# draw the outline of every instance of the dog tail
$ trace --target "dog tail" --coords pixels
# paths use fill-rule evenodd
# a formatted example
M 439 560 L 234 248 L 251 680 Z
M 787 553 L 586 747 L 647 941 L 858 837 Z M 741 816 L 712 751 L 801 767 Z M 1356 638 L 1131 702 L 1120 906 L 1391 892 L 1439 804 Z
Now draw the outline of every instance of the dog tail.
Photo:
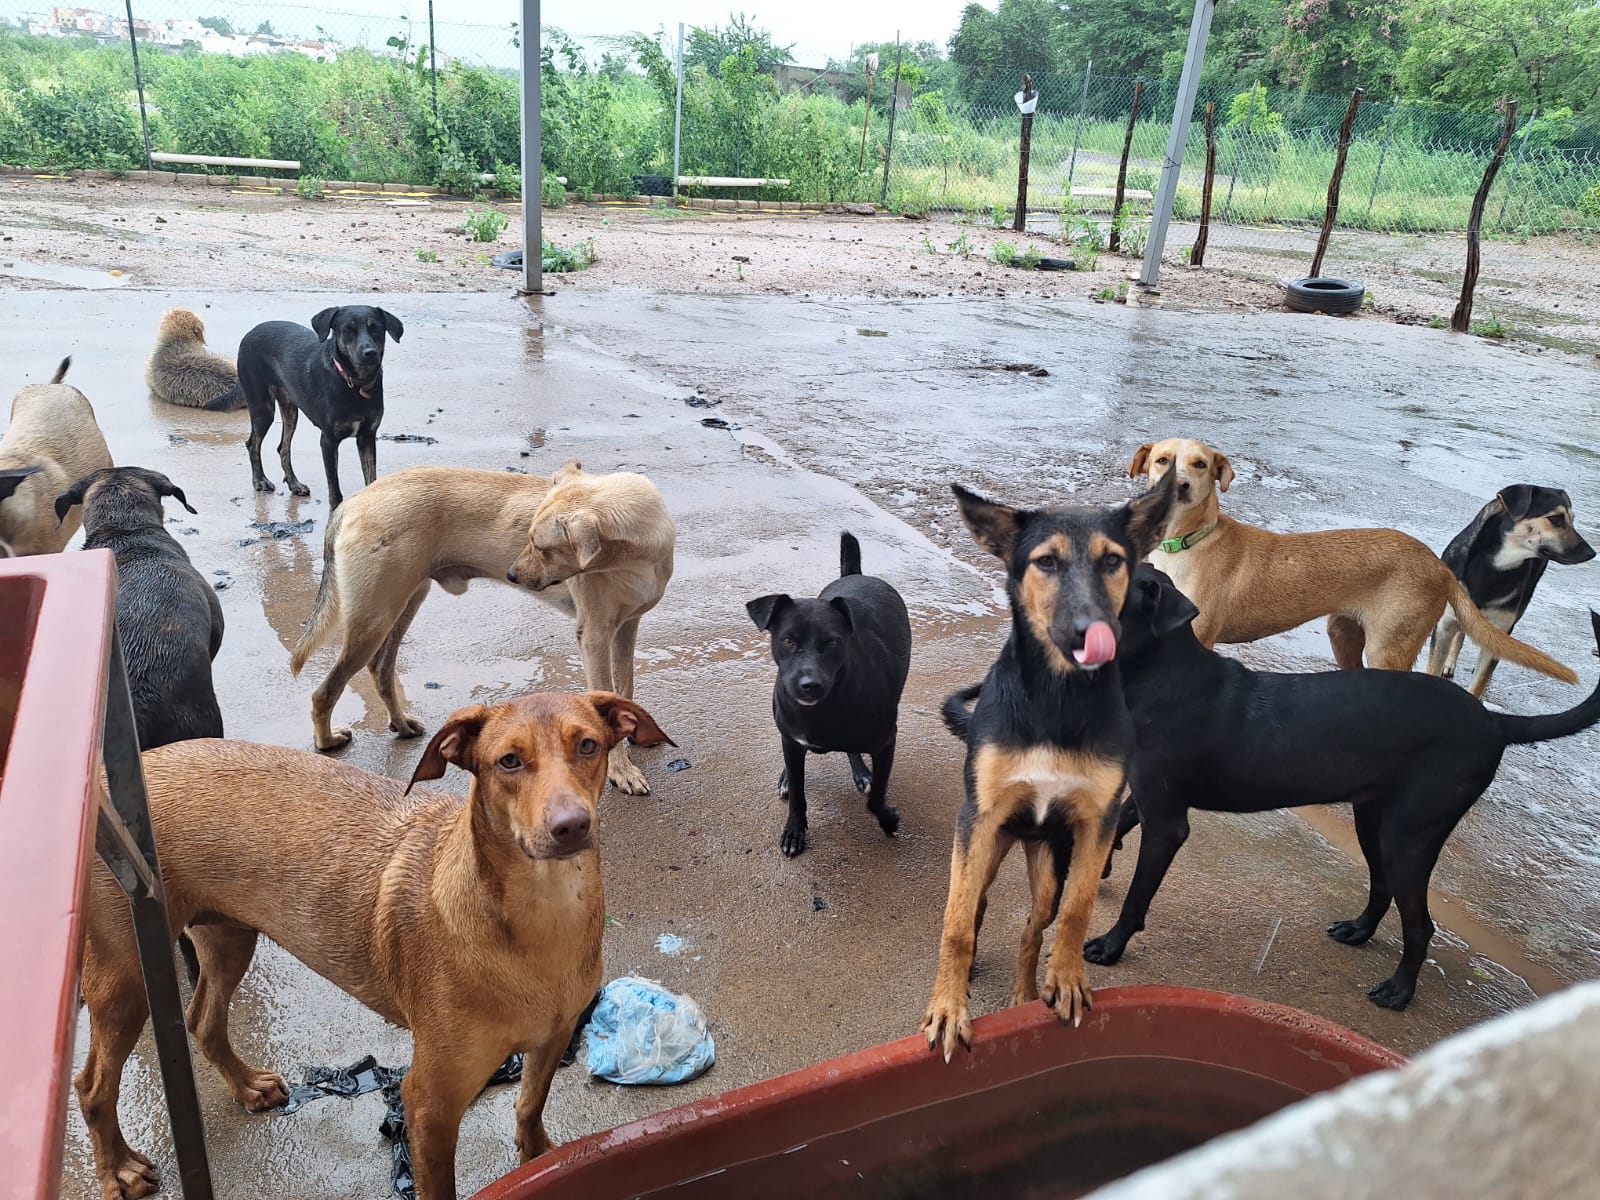
M 854 535 L 846 531 L 841 533 L 840 544 L 840 577 L 862 574 L 860 544 Z
M 324 567 L 312 614 L 306 628 L 291 654 L 291 672 L 297 677 L 312 654 L 326 643 L 340 612 L 340 602 L 335 544 L 347 506 L 342 505 L 329 516 L 324 537 Z
M 208 411 L 234 411 L 245 407 L 245 398 L 240 387 L 236 382 L 228 391 L 204 404 L 203 408 Z
M 50 382 L 53 384 L 59 384 L 63 382 L 70 367 L 72 359 L 70 355 L 62 360 L 56 372 Z
M 1567 683 L 1577 684 L 1579 678 L 1573 670 L 1544 653 L 1512 637 L 1492 624 L 1477 607 L 1460 581 L 1441 564 L 1441 568 L 1448 574 L 1450 589 L 1447 602 L 1455 614 L 1467 638 L 1493 657 L 1510 661 Z
M 1582 731 L 1600 722 L 1600 681 L 1587 698 L 1574 707 L 1560 713 L 1531 716 L 1521 716 L 1498 713 L 1494 714 L 1507 744 L 1524 744 L 1562 738 Z M 1600 615 L 1591 610 L 1591 620 L 1596 642 L 1600 646 Z
M 976 700 L 983 688 L 981 682 L 955 692 L 946 697 L 942 707 L 942 716 L 947 729 L 957 738 L 963 740 L 967 738 L 971 720 L 971 711 L 967 706 Z

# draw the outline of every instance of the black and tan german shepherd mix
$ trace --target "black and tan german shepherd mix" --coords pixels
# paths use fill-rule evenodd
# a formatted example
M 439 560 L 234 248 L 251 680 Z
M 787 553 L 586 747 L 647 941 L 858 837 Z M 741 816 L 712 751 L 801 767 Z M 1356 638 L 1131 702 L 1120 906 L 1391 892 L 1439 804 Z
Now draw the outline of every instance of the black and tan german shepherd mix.
M 958 1041 L 970 1047 L 969 978 L 988 890 L 1004 857 L 1019 840 L 1024 844 L 1033 903 L 1021 946 L 1013 1003 L 1038 999 L 1037 966 L 1044 932 L 1056 918 L 1065 888 L 1066 906 L 1047 971 L 1043 997 L 1064 1023 L 1078 1024 L 1092 1003 L 1082 951 L 1100 876 L 1114 837 L 1134 735 L 1115 658 L 1120 619 L 1134 567 L 1159 541 L 1173 502 L 1175 473 L 1169 473 L 1145 495 L 1116 509 L 1057 508 L 1029 511 L 997 504 L 955 485 L 960 512 L 979 546 L 1004 562 L 1013 621 L 1008 640 L 985 680 L 970 720 L 960 705 L 944 709 L 950 730 L 966 740 L 965 801 L 957 821 L 937 980 L 922 1028 L 930 1047 L 950 1058 Z

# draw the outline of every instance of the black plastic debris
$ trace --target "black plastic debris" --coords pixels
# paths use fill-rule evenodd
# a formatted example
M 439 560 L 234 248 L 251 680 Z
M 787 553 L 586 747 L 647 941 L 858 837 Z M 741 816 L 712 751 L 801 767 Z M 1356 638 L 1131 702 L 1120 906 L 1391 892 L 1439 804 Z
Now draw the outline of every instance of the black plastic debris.
M 694 408 L 708 408 L 716 406 L 722 403 L 720 399 L 696 395 L 691 395 L 683 398 L 683 402 L 688 406 Z
M 721 430 L 728 430 L 733 428 L 727 420 L 717 417 L 701 418 L 700 424 L 707 428 Z
M 401 1089 L 408 1067 L 388 1067 L 377 1064 L 375 1058 L 370 1055 L 344 1068 L 317 1066 L 307 1068 L 305 1082 L 290 1089 L 288 1100 L 275 1111 L 281 1114 L 293 1113 L 311 1101 L 328 1096 L 351 1098 L 381 1090 L 385 1103 L 385 1113 L 378 1130 L 391 1144 L 391 1186 L 394 1195 L 406 1200 L 417 1200 Z M 575 1062 L 583 1034 L 601 997 L 598 991 L 579 1018 L 561 1062 L 564 1067 Z M 493 1074 L 484 1085 L 484 1090 L 520 1080 L 523 1068 L 523 1054 L 512 1054 Z
M 685 757 L 681 757 L 670 761 L 667 765 L 667 770 L 674 772 L 679 772 L 689 769 L 692 765 L 691 761 Z
M 270 521 L 264 522 L 252 522 L 250 527 L 262 531 L 275 539 L 280 539 L 307 534 L 313 530 L 315 524 L 314 519 L 308 518 L 299 522 Z M 248 541 L 242 541 L 240 545 L 249 545 Z
M 189 440 L 188 438 L 179 434 L 173 433 L 168 435 L 167 440 L 170 445 L 178 445 L 187 444 Z
M 380 435 L 380 439 L 397 443 L 414 443 L 430 445 L 436 444 L 438 439 L 428 435 L 420 435 L 408 433 L 400 433 L 389 435 Z
M 827 901 L 819 895 L 814 895 L 812 898 L 813 911 L 818 912 L 825 911 L 828 907 Z
M 433 681 L 426 681 L 424 684 L 425 689 L 432 690 L 439 690 L 442 686 L 439 682 Z

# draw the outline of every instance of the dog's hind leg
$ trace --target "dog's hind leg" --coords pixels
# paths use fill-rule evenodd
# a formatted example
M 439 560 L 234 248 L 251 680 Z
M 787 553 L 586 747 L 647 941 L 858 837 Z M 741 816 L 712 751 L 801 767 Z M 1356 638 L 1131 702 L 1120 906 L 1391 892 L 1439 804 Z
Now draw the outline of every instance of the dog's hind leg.
M 270 494 L 275 492 L 275 486 L 265 477 L 261 456 L 261 449 L 267 432 L 271 427 L 273 419 L 273 402 L 270 396 L 258 396 L 254 388 L 245 390 L 248 398 L 251 427 L 245 443 L 251 469 L 253 486 L 256 491 Z M 240 387 L 244 388 L 243 380 Z
M 970 799 L 958 820 L 958 831 L 953 849 L 949 889 L 943 922 L 938 974 L 921 1030 L 931 1050 L 941 1051 L 948 1063 L 958 1043 L 971 1048 L 972 1028 L 969 1010 L 970 979 L 975 953 L 980 908 L 1002 860 L 1016 840 L 1001 828 L 1003 818 L 993 810 L 972 812 L 973 803 Z
M 368 666 L 377 691 L 388 711 L 390 730 L 403 739 L 418 736 L 424 732 L 424 724 L 409 714 L 407 700 L 397 676 L 397 656 L 402 640 L 431 587 L 431 581 L 424 581 L 412 594 L 397 620 Z
M 258 1112 L 278 1106 L 287 1099 L 288 1090 L 281 1076 L 274 1072 L 249 1066 L 238 1057 L 228 1036 L 228 1021 L 230 1001 L 253 957 L 258 937 L 256 929 L 234 924 L 198 924 L 188 929 L 200 964 L 200 974 L 187 1015 L 187 1024 L 204 1054 L 224 1078 L 234 1099 L 249 1111 Z
M 1427 673 L 1452 679 L 1466 637 L 1453 611 L 1447 607 L 1437 624 L 1430 639 Z
M 1012 1000 L 1014 1006 L 1038 1000 L 1037 971 L 1044 932 L 1056 918 L 1065 881 L 1058 871 L 1054 851 L 1048 842 L 1041 841 L 1028 841 L 1024 845 L 1032 903 L 1029 916 L 1022 935 L 1017 971 Z
M 321 685 L 314 692 L 312 698 L 312 714 L 315 748 L 320 751 L 329 751 L 341 748 L 353 740 L 350 727 L 331 727 L 332 712 L 350 680 L 362 667 L 370 664 L 380 652 L 396 614 L 384 614 L 354 617 L 344 630 L 344 641 L 338 658 Z
M 868 810 L 876 819 L 885 834 L 894 835 L 898 829 L 900 820 L 898 811 L 886 801 L 886 793 L 894 759 L 896 743 L 892 738 L 883 748 L 873 753 L 868 782 L 869 786 L 867 804 Z M 850 755 L 853 772 L 861 761 L 859 755 Z
M 1370 638 L 1367 650 L 1368 665 L 1374 669 L 1402 671 L 1413 671 L 1427 638 L 1426 631 L 1418 632 L 1415 625 L 1407 627 L 1374 631 Z
M 281 431 L 278 452 L 284 475 L 284 481 L 293 495 L 303 497 L 309 495 L 309 488 L 298 479 L 294 471 L 290 455 L 290 447 L 296 429 L 299 413 L 297 407 L 286 397 L 280 396 L 278 401 L 281 423 Z M 336 506 L 330 497 L 330 510 Z
M 1428 881 L 1445 837 L 1453 825 L 1440 832 L 1436 829 L 1406 837 L 1400 830 L 1391 830 L 1385 838 L 1384 866 L 1401 920 L 1403 939 L 1402 956 L 1393 974 L 1368 992 L 1369 999 L 1381 1007 L 1398 1010 L 1406 1007 L 1414 996 L 1418 976 L 1436 928 L 1428 908 Z
M 1328 616 L 1327 631 L 1336 663 L 1340 670 L 1360 669 L 1367 636 L 1362 623 L 1357 619 L 1348 615 L 1338 613 Z
M 1480 647 L 1478 653 L 1479 655 L 1474 674 L 1468 689 L 1470 694 L 1481 699 L 1500 660 L 1494 657 L 1487 651 Z
M 122 1072 L 149 1016 L 146 995 L 130 928 L 126 925 L 114 932 L 121 944 L 107 947 L 91 930 L 86 950 L 82 981 L 83 996 L 89 1012 L 90 1038 L 85 1063 L 74 1082 L 82 1115 L 87 1127 L 104 1200 L 134 1200 L 154 1193 L 159 1187 L 159 1174 L 149 1158 L 129 1147 L 120 1128 L 117 1111 Z
M 1373 798 L 1353 804 L 1353 817 L 1358 840 L 1369 871 L 1369 900 L 1363 912 L 1355 919 L 1336 922 L 1328 927 L 1327 933 L 1336 940 L 1348 945 L 1362 945 L 1373 936 L 1391 905 L 1392 897 L 1386 876 L 1382 854 L 1382 833 L 1383 810 L 1380 800 Z

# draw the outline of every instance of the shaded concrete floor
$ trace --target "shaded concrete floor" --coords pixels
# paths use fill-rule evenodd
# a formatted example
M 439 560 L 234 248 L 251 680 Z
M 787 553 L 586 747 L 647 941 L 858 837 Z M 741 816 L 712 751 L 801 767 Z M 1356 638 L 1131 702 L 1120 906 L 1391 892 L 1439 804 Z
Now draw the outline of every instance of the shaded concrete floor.
M 970 548 L 944 496 L 952 477 L 1018 500 L 1125 498 L 1124 462 L 1138 442 L 1182 430 L 1218 441 L 1240 468 L 1229 509 L 1279 528 L 1394 522 L 1440 546 L 1498 486 L 1526 478 L 1568 486 L 1584 521 L 1600 481 L 1585 440 L 1597 377 L 1591 368 L 1517 357 L 1429 333 L 1311 319 L 1223 317 L 1069 304 L 691 299 L 621 292 L 545 300 L 543 330 L 522 302 L 498 297 L 372 296 L 405 318 L 406 339 L 389 351 L 387 433 L 437 437 L 437 443 L 381 442 L 380 470 L 427 462 L 546 472 L 573 456 L 592 470 L 643 469 L 660 485 L 680 527 L 677 577 L 641 630 L 639 695 L 682 749 L 639 754 L 656 791 L 649 798 L 606 797 L 601 838 L 608 897 L 606 973 L 654 976 L 700 1001 L 718 1039 L 719 1063 L 703 1080 L 671 1090 L 626 1090 L 561 1073 L 546 1117 L 560 1141 L 916 1030 L 932 979 L 959 778 L 959 750 L 936 719 L 941 696 L 982 673 L 1004 635 L 997 573 Z M 1118 968 L 1092 971 L 1095 986 L 1157 981 L 1219 988 L 1301 1006 L 1409 1053 L 1561 982 L 1598 973 L 1592 735 L 1511 754 L 1500 780 L 1452 843 L 1438 881 L 1460 904 L 1408 1013 L 1379 1011 L 1363 997 L 1399 952 L 1392 920 L 1368 948 L 1338 947 L 1320 931 L 1362 905 L 1365 872 L 1297 816 L 1200 817 L 1143 934 Z M 296 443 L 311 499 L 250 492 L 241 416 L 167 409 L 144 396 L 141 365 L 160 312 L 172 302 L 198 307 L 218 348 L 268 316 L 308 320 L 328 296 L 0 295 L 0 350 L 12 387 L 48 376 L 63 353 L 75 355 L 70 378 L 93 399 L 117 462 L 167 471 L 200 511 L 172 521 L 200 570 L 228 582 L 217 686 L 230 735 L 305 747 L 312 678 L 292 679 L 286 657 L 312 604 L 326 503 L 312 436 Z M 811 851 L 794 861 L 779 855 L 778 748 L 768 709 L 771 668 L 742 602 L 770 590 L 815 591 L 836 573 L 839 529 L 861 536 L 867 569 L 895 582 L 910 603 L 918 637 L 891 794 L 904 818 L 900 837 L 887 841 L 864 812 L 842 761 L 813 760 Z M 570 624 L 507 586 L 478 583 L 461 599 L 437 593 L 423 609 L 400 660 L 406 691 L 430 728 L 464 703 L 581 683 Z M 380 1197 L 389 1171 L 378 1097 L 322 1101 L 288 1117 L 244 1115 L 205 1064 L 198 1069 L 221 1196 Z M 305 1064 L 409 1058 L 409 1039 L 268 946 L 242 987 L 233 1025 L 241 1052 L 297 1078 Z M 1582 616 L 1594 574 L 1556 569 L 1522 632 L 1593 677 Z M 973 992 L 976 1012 L 1005 1004 L 1027 895 L 1015 863 L 998 880 Z M 480 1099 L 464 1127 L 457 1169 L 464 1189 L 477 1188 L 513 1166 L 510 1088 Z M 128 1068 L 122 1109 L 130 1141 L 172 1168 L 149 1040 Z M 404 777 L 423 747 L 391 739 L 364 681 L 337 714 L 358 730 L 350 761 Z M 1507 668 L 1491 695 L 1517 712 L 1566 707 L 1579 693 Z M 1321 638 L 1304 632 L 1249 649 L 1254 663 L 1327 665 Z M 93 1195 L 86 1143 L 73 1110 L 64 1196 Z M 1102 891 L 1095 930 L 1112 921 L 1131 867 L 1124 857 Z M 311 517 L 306 537 L 263 538 L 251 522 Z M 1000 368 L 1026 360 L 1052 372 L 1040 379 Z M 673 957 L 654 947 L 670 931 L 684 940 Z M 715 408 L 685 405 L 698 386 Z

